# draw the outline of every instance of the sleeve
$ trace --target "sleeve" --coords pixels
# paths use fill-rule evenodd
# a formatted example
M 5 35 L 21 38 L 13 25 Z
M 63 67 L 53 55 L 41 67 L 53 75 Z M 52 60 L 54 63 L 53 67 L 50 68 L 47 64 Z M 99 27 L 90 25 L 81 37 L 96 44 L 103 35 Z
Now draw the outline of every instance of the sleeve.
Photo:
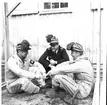
M 77 62 L 72 64 L 68 65 L 70 64 L 60 66 L 52 69 L 53 72 L 58 73 L 76 73 L 85 72 L 87 71 L 83 68 L 86 68 L 84 64 L 80 62 Z
M 46 68 L 48 68 L 50 63 L 47 59 L 48 55 L 48 48 L 42 55 L 39 59 L 39 62 Z
M 39 69 L 41 73 L 46 73 L 46 71 L 44 67 L 38 62 L 35 62 L 34 65 L 38 65 L 37 66 Z
M 58 64 L 63 63 L 61 62 L 69 61 L 69 57 L 65 49 L 63 47 L 62 52 L 62 56 L 61 54 L 62 58 L 62 59 L 57 61 Z
M 18 65 L 16 60 L 12 58 L 10 58 L 7 63 L 7 66 L 9 70 L 10 70 L 18 76 L 21 77 L 31 78 L 31 79 L 37 76 L 33 73 L 22 69 L 18 66 Z

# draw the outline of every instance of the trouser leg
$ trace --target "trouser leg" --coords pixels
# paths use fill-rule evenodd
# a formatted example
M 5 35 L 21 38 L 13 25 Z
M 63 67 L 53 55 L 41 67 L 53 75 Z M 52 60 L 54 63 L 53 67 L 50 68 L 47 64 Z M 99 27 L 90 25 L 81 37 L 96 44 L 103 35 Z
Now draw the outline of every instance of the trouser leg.
M 86 81 L 82 81 L 81 83 L 81 81 L 77 83 L 76 84 L 75 80 L 72 80 L 74 79 L 66 75 L 57 75 L 52 79 L 52 83 L 53 87 L 57 87 L 58 86 L 64 89 L 65 90 L 67 91 L 65 92 L 71 93 L 69 94 L 73 96 L 75 94 L 76 90 L 79 90 L 78 94 L 75 96 L 78 98 L 84 98 L 88 96 L 91 90 L 91 85 L 86 83 L 84 82 Z
M 22 85 L 23 84 L 16 83 L 12 83 L 7 86 L 7 91 L 10 93 L 15 93 L 13 94 L 17 93 L 20 93 L 25 92 L 21 89 Z
M 79 81 L 78 84 L 79 91 L 80 91 L 78 95 L 76 96 L 79 98 L 86 98 L 90 93 L 92 86 L 92 85 L 87 83 L 84 81 Z
M 73 95 L 78 88 L 78 86 L 73 79 L 73 78 L 70 77 L 65 75 L 56 75 L 52 80 L 52 84 L 54 88 L 54 86 L 57 87 L 58 86 L 62 88 L 73 96 Z
M 40 88 L 31 82 L 29 79 L 25 78 L 19 78 L 19 79 L 9 84 L 7 88 L 10 93 L 21 93 L 19 92 L 24 91 L 28 93 L 35 93 L 39 92 Z

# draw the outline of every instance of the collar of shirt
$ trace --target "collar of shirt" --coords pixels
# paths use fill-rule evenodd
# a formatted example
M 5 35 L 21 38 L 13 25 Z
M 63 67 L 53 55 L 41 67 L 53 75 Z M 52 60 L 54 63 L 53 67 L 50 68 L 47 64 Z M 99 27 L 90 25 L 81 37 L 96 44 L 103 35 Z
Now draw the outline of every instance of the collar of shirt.
M 24 64 L 23 62 L 19 57 L 17 54 L 17 53 L 12 56 L 15 60 L 16 58 L 17 63 L 21 69 L 26 70 L 30 69 L 29 68 L 29 64 L 30 60 L 27 56 L 25 60 L 24 59 Z
M 57 55 L 57 53 L 59 49 L 58 48 L 55 52 Z
M 80 59 L 88 60 L 88 57 L 86 57 L 83 55 L 79 57 L 75 60 L 73 61 L 76 62 L 82 60 Z
M 57 50 L 56 49 L 54 53 L 57 54 L 60 49 L 60 45 Z
M 12 57 L 16 59 L 22 63 L 24 63 L 22 61 L 17 54 L 16 52 Z M 28 60 L 27 56 L 24 61 L 24 62 L 28 61 Z

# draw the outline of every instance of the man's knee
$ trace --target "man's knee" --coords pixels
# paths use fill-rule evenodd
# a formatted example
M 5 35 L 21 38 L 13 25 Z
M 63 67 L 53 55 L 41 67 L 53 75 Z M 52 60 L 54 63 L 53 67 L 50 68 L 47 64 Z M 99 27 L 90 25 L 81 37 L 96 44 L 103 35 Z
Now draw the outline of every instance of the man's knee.
M 52 85 L 58 86 L 62 80 L 62 75 L 55 75 L 52 80 Z
M 30 80 L 24 77 L 23 77 L 21 78 L 20 78 L 17 80 L 11 83 L 7 86 L 7 89 L 9 93 L 19 93 L 23 91 L 25 90 L 21 88 L 25 85 L 23 84 L 25 84 L 29 82 L 30 82 Z
M 55 75 L 53 79 L 54 80 L 56 80 L 59 79 L 57 80 L 62 79 L 63 75 Z
M 21 89 L 26 92 L 29 93 L 35 93 L 39 92 L 40 88 L 34 84 L 29 80 L 25 79 L 23 79 L 23 83 L 24 82 Z
M 22 90 L 21 89 L 22 85 L 20 84 L 14 84 L 16 85 L 9 86 L 7 87 L 7 91 L 10 93 L 20 93 L 24 91 Z

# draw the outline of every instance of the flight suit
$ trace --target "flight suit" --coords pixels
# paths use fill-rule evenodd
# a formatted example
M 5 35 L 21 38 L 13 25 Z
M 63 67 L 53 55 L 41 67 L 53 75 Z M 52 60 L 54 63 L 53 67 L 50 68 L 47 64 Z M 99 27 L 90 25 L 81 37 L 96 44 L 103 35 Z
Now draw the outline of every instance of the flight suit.
M 33 66 L 35 67 L 29 67 L 31 66 L 30 61 L 30 59 L 26 58 L 23 63 L 22 60 L 17 56 L 19 55 L 15 54 L 14 55 L 10 57 L 7 63 L 6 77 L 6 81 L 7 89 L 9 93 L 17 93 L 24 92 L 31 93 L 35 93 L 39 92 L 40 88 L 37 84 L 38 83 L 37 79 L 34 80 L 33 78 L 33 81 L 31 77 L 30 79 L 30 75 L 33 73 L 35 73 L 36 74 L 37 77 L 41 76 L 40 73 L 39 69 L 36 68 L 38 67 Z M 19 70 L 25 74 L 24 72 L 29 72 L 26 74 L 29 74 L 29 78 L 28 79 L 26 75 L 24 76 L 21 75 L 23 74 L 18 74 L 17 71 Z M 46 73 L 45 72 L 45 69 L 42 71 L 41 72 Z M 37 72 L 37 75 L 36 73 L 38 70 L 39 73 L 39 75 Z M 32 70 L 33 68 L 33 72 Z
M 58 67 L 60 68 L 55 68 L 53 71 L 53 72 L 55 75 L 52 80 L 52 83 L 53 87 L 60 87 L 64 89 L 73 96 L 73 94 L 77 91 L 75 90 L 79 90 L 79 92 L 76 97 L 79 98 L 85 98 L 89 95 L 94 83 L 94 78 L 93 69 L 91 64 L 89 60 L 88 60 L 83 57 L 80 57 L 76 59 L 74 63 L 65 65 L 63 66 Z M 74 74 L 75 72 L 75 79 L 74 76 L 71 75 Z M 65 75 L 60 74 L 62 73 Z

